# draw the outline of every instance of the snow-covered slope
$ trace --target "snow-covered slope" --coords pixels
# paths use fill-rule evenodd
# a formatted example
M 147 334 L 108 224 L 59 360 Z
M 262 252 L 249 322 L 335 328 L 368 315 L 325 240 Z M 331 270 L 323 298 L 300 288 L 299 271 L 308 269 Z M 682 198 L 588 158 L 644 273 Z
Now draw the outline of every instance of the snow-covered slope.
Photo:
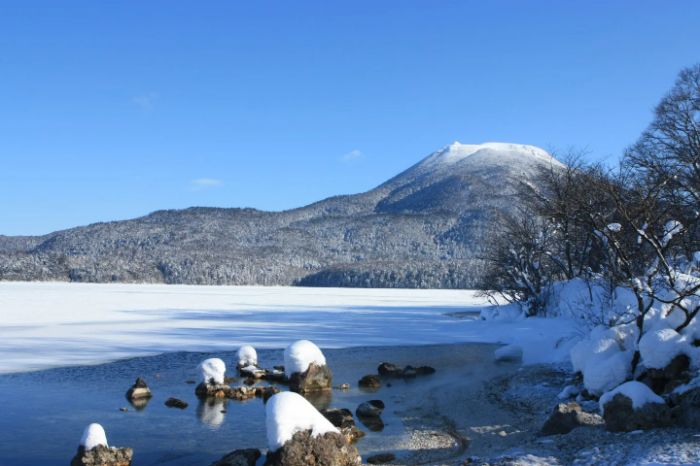
M 521 182 L 534 183 L 539 170 L 561 165 L 543 150 L 532 146 L 505 143 L 465 144 L 455 142 L 429 155 L 392 179 L 365 193 L 334 197 L 300 208 L 282 212 L 264 212 L 253 209 L 193 208 L 182 210 L 159 211 L 138 219 L 96 224 L 53 233 L 39 238 L 0 238 L 0 280 L 49 280 L 189 283 L 194 284 L 240 284 L 389 287 L 470 288 L 478 285 L 482 264 L 478 258 L 483 255 L 482 238 L 487 235 L 494 216 L 503 211 L 514 211 L 518 205 L 517 189 Z

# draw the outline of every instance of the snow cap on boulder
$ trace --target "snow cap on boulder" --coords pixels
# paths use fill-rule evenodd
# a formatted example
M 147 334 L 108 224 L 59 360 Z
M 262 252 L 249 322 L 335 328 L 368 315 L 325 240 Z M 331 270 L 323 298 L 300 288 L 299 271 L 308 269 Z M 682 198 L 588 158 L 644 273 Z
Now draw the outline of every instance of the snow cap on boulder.
M 320 349 L 312 342 L 308 340 L 300 340 L 293 343 L 285 349 L 284 354 L 285 373 L 289 376 L 295 373 L 302 373 L 306 372 L 310 364 L 314 363 L 319 366 L 326 366 L 326 360 Z
M 669 328 L 666 328 L 648 332 L 643 335 L 639 343 L 639 349 L 642 362 L 646 368 L 655 369 L 664 369 L 677 355 L 686 353 L 687 342 L 682 336 L 673 329 Z
M 216 384 L 224 384 L 224 377 L 226 370 L 225 362 L 218 358 L 210 358 L 201 362 L 199 366 L 203 383 L 208 384 L 212 382 Z
M 271 397 L 266 404 L 266 425 L 269 450 L 273 452 L 280 448 L 298 432 L 309 430 L 314 437 L 330 432 L 339 433 L 338 429 L 309 402 L 302 396 L 293 392 L 281 392 Z
M 105 431 L 101 425 L 97 423 L 92 423 L 86 427 L 80 441 L 80 445 L 87 451 L 91 450 L 96 447 L 100 445 L 108 447 Z
M 599 405 L 601 414 L 604 414 L 605 405 L 614 398 L 616 394 L 621 394 L 629 398 L 632 402 L 633 409 L 638 409 L 649 403 L 654 403 L 663 404 L 665 403 L 663 398 L 656 394 L 646 385 L 637 381 L 629 381 L 602 395 L 599 400 Z
M 240 347 L 237 354 L 238 358 L 238 367 L 244 367 L 252 365 L 257 367 L 258 360 L 256 351 L 254 347 L 249 345 L 245 345 Z

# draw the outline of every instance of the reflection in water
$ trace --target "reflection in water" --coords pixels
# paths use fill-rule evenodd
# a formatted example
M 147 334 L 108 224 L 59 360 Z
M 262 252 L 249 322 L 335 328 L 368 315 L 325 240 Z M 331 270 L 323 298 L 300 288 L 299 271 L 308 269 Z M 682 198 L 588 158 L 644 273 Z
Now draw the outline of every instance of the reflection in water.
M 304 393 L 303 396 L 318 410 L 320 410 L 329 408 L 332 402 L 333 398 L 333 394 L 331 390 L 323 390 L 319 391 Z
M 371 416 L 373 417 L 366 416 L 362 416 L 358 414 L 357 417 L 360 422 L 369 430 L 373 432 L 381 432 L 384 428 L 384 423 L 382 419 L 378 416 Z
M 224 421 L 228 401 L 227 399 L 211 397 L 200 401 L 197 410 L 197 416 L 202 423 L 214 429 L 218 428 Z
M 136 409 L 137 411 L 141 411 L 146 408 L 150 400 L 150 398 L 131 399 L 127 398 L 132 407 Z

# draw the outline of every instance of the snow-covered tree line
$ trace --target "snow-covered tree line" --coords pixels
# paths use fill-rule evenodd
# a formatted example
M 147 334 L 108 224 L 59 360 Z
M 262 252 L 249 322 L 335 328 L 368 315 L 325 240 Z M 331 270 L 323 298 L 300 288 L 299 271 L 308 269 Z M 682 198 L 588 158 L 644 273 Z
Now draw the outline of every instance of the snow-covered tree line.
M 513 302 L 520 302 L 527 315 L 540 315 L 557 311 L 548 302 L 562 282 L 577 280 L 587 284 L 591 302 L 605 289 L 605 311 L 590 312 L 584 316 L 591 324 L 611 326 L 633 324 L 638 340 L 645 333 L 649 315 L 661 310 L 665 317 L 672 317 L 673 329 L 679 333 L 693 323 L 700 310 L 700 64 L 682 70 L 674 86 L 656 107 L 653 121 L 635 144 L 627 149 L 618 167 L 612 168 L 584 161 L 580 154 L 569 153 L 564 156 L 565 167 L 553 166 L 542 170 L 537 184 L 523 184 L 520 195 L 526 200 L 520 215 L 501 218 L 497 234 L 492 238 L 487 259 L 489 266 L 483 282 L 485 287 Z M 620 292 L 630 293 L 633 298 L 628 306 L 614 306 Z M 633 368 L 639 360 L 638 351 L 632 361 Z

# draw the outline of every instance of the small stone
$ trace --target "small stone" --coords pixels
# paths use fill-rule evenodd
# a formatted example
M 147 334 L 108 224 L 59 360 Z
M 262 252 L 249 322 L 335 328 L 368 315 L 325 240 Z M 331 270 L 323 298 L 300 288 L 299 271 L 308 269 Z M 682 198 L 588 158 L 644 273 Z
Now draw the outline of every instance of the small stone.
M 128 408 L 126 407 L 121 407 L 120 406 L 119 411 L 124 412 L 128 412 Z
M 363 388 L 369 389 L 373 389 L 375 390 L 381 388 L 381 381 L 378 376 L 374 375 L 365 375 L 359 380 L 358 385 Z
M 232 388 L 224 395 L 227 397 L 239 401 L 243 401 L 251 399 L 256 396 L 256 387 L 241 386 Z
M 420 366 L 416 368 L 416 373 L 419 375 L 431 375 L 435 373 L 436 373 L 436 369 L 430 366 Z
M 379 453 L 381 454 L 376 454 L 367 458 L 367 464 L 383 464 L 391 462 L 395 460 L 396 456 L 391 453 Z
M 333 387 L 338 390 L 347 391 L 350 389 L 350 385 L 348 383 L 344 383 Z
M 208 397 L 225 398 L 231 390 L 230 386 L 225 384 L 209 383 L 203 382 L 196 386 L 195 393 L 201 400 Z
M 184 409 L 188 407 L 188 403 L 179 399 L 171 397 L 172 398 L 168 398 L 165 402 L 165 406 L 175 408 Z
M 139 377 L 136 380 L 133 386 L 127 391 L 126 396 L 127 400 L 133 401 L 151 398 L 152 396 L 149 388 L 146 383 L 143 379 Z
M 280 392 L 279 388 L 272 386 L 265 386 L 261 387 L 256 387 L 255 392 L 255 396 L 262 398 L 265 404 L 269 398 L 275 394 Z
M 417 376 L 418 375 L 417 371 L 415 367 L 408 365 L 410 366 L 406 366 L 402 372 L 402 376 L 405 378 L 412 378 Z
M 377 370 L 379 375 L 386 377 L 401 377 L 403 370 L 397 366 L 391 363 L 384 362 L 379 365 Z
M 386 405 L 380 400 L 369 400 L 371 401 L 361 403 L 356 410 L 356 415 L 364 417 L 376 417 L 380 416 Z

